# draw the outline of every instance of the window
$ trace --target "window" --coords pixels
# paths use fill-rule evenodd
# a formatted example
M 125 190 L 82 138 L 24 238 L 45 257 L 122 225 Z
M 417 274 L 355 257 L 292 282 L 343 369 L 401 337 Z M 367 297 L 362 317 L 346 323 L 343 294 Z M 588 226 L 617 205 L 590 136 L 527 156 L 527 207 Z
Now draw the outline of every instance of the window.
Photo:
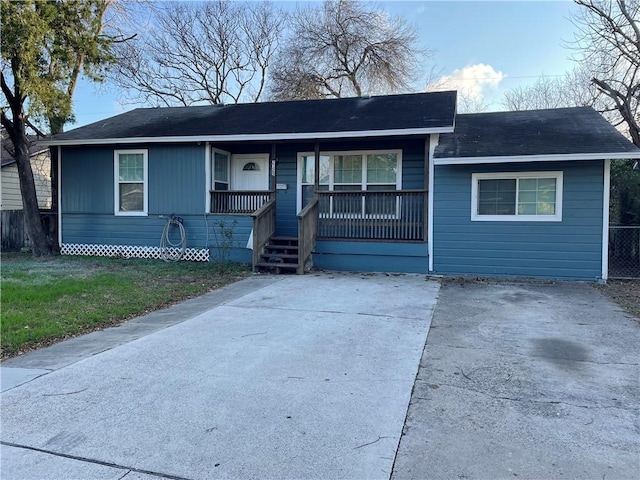
M 306 154 L 301 157 L 299 162 L 300 166 L 299 170 L 300 174 L 301 194 L 301 204 L 298 209 L 299 211 L 311 201 L 314 195 L 315 169 L 315 158 L 314 154 Z M 331 157 L 323 154 L 320 155 L 320 171 L 319 190 L 329 190 L 331 162 Z
M 147 174 L 148 154 L 147 150 L 117 150 L 114 152 L 115 188 L 115 215 L 146 215 L 148 209 Z
M 562 172 L 527 172 L 525 173 L 486 173 L 472 175 L 472 203 L 471 220 L 476 221 L 562 221 L 562 199 L 563 177 Z
M 322 152 L 320 156 L 320 176 L 319 187 L 320 191 L 326 190 L 337 191 L 385 191 L 401 189 L 401 151 L 380 151 L 378 152 Z M 328 215 L 335 216 L 396 216 L 400 205 L 396 196 L 370 194 L 366 196 L 362 195 L 332 195 Z M 315 165 L 315 157 L 313 153 L 299 154 L 299 183 L 301 187 L 298 206 L 300 211 L 313 197 Z
M 213 149 L 212 153 L 213 165 L 212 171 L 213 173 L 212 186 L 213 184 L 213 190 L 230 190 L 230 153 Z

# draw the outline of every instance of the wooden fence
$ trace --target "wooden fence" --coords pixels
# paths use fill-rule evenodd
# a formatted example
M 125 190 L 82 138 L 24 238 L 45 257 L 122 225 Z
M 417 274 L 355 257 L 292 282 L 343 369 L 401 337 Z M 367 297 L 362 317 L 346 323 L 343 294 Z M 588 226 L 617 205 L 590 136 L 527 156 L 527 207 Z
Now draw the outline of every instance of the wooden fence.
M 0 210 L 0 219 L 1 251 L 6 252 L 15 251 L 19 251 L 24 247 L 29 247 L 29 238 L 26 229 L 23 210 Z M 40 210 L 41 221 L 51 244 L 55 246 L 57 242 L 56 223 L 57 215 L 49 210 Z
M 15 251 L 19 251 L 22 247 L 26 245 L 26 234 L 24 222 L 24 214 L 22 210 L 2 210 L 0 212 L 1 248 L 2 252 Z

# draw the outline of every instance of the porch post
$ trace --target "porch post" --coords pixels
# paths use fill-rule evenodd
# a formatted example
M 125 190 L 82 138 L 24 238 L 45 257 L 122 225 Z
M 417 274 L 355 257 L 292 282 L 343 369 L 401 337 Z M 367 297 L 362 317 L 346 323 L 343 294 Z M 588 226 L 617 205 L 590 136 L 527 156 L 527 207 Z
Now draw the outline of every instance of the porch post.
M 316 141 L 314 151 L 315 155 L 314 160 L 315 164 L 314 165 L 314 197 L 317 197 L 317 193 L 319 190 L 320 168 L 320 149 L 319 142 Z
M 271 192 L 275 192 L 276 188 L 276 165 L 277 161 L 276 152 L 276 144 L 272 142 L 271 148 L 271 152 L 269 160 L 269 188 Z

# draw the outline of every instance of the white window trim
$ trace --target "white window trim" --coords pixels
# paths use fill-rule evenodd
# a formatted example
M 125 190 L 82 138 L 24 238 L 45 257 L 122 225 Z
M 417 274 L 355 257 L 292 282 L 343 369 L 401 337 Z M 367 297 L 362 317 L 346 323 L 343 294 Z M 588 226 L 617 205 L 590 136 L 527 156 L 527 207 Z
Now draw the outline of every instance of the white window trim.
M 510 172 L 488 173 L 472 173 L 472 180 L 471 205 L 471 221 L 488 221 L 507 222 L 511 221 L 524 222 L 558 222 L 562 221 L 563 190 L 563 171 L 540 171 L 538 172 Z M 553 215 L 519 215 L 517 212 L 518 192 L 516 189 L 516 214 L 512 215 L 481 215 L 477 213 L 478 205 L 478 180 L 503 179 L 526 179 L 528 178 L 556 178 L 556 213 Z
M 114 150 L 114 214 L 117 216 L 148 216 L 148 149 L 127 149 L 123 150 Z M 143 154 L 143 211 L 120 211 L 120 205 L 119 186 L 121 182 L 119 180 L 119 154 Z
M 334 178 L 333 157 L 340 155 L 364 155 L 362 156 L 377 154 L 395 154 L 397 159 L 397 166 L 398 170 L 396 178 L 395 190 L 402 190 L 402 149 L 393 149 L 391 150 L 365 150 L 343 151 L 321 151 L 319 156 L 329 156 L 331 165 L 329 173 L 329 189 L 335 188 Z M 302 209 L 302 165 L 303 157 L 308 156 L 314 157 L 316 152 L 298 152 L 297 157 L 297 192 L 296 205 L 298 214 Z M 396 215 L 390 214 L 372 214 L 368 215 L 352 214 L 331 214 L 331 218 L 397 218 L 399 210 L 399 199 L 396 199 Z M 361 187 L 365 191 L 367 186 L 366 177 L 366 161 L 363 161 L 363 171 Z M 390 189 L 393 189 L 393 184 L 389 184 Z M 380 185 L 373 182 L 372 185 Z M 338 184 L 341 185 L 352 185 L 350 184 Z

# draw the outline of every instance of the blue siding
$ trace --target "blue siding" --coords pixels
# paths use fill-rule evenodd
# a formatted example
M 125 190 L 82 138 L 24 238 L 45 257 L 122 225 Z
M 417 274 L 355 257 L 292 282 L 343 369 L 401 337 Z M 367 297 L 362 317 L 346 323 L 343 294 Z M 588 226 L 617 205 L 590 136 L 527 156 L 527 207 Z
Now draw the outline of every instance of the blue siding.
M 65 244 L 129 245 L 136 246 L 159 246 L 168 217 L 156 215 L 129 217 L 98 214 L 65 214 L 62 223 L 62 237 Z M 252 250 L 246 248 L 252 226 L 252 217 L 244 215 L 182 215 L 186 236 L 187 248 L 209 248 L 211 253 L 211 261 L 220 259 L 222 245 L 230 245 L 230 260 L 237 262 L 251 264 Z M 174 233 L 170 240 L 175 243 L 180 239 Z M 229 238 L 222 234 L 223 230 L 231 233 Z
M 149 214 L 203 214 L 206 209 L 206 196 L 205 149 L 204 145 L 154 145 L 149 148 Z
M 210 248 L 212 261 L 220 257 L 219 242 L 223 241 L 220 222 L 232 230 L 230 260 L 250 264 L 252 255 L 246 247 L 252 225 L 251 216 L 237 216 L 205 215 L 206 195 L 205 146 L 195 145 L 137 145 L 81 147 L 64 147 L 62 155 L 61 170 L 62 214 L 62 243 L 117 245 L 159 246 L 163 230 L 169 215 L 174 214 L 183 218 L 188 248 Z M 148 148 L 148 180 L 149 216 L 114 216 L 114 149 Z
M 440 274 L 486 275 L 594 280 L 601 276 L 602 244 L 603 161 L 574 162 L 525 164 L 439 166 L 435 167 L 433 250 L 434 272 Z M 496 172 L 515 172 L 519 171 L 564 171 L 563 206 L 563 220 L 559 222 L 471 222 L 471 173 Z
M 314 266 L 325 269 L 347 271 L 421 273 L 428 272 L 427 251 L 427 243 L 353 242 L 327 241 L 318 241 L 313 256 Z
M 153 246 L 159 245 L 163 229 L 169 215 L 174 214 L 183 218 L 189 248 L 209 248 L 214 259 L 221 253 L 215 246 L 224 239 L 220 231 L 220 220 L 233 230 L 232 260 L 247 263 L 251 262 L 251 250 L 246 248 L 252 224 L 251 216 L 225 216 L 205 214 L 206 194 L 205 145 L 141 145 L 64 147 L 61 161 L 62 223 L 63 243 Z M 319 242 L 316 264 L 327 269 L 422 272 L 426 271 L 426 243 L 412 244 L 373 242 Z M 114 216 L 114 150 L 144 148 L 149 150 L 148 163 L 148 216 Z M 314 142 L 277 144 L 276 151 L 278 161 L 276 182 L 287 185 L 287 189 L 277 190 L 277 233 L 281 235 L 297 236 L 297 153 L 314 151 Z M 403 189 L 424 189 L 424 162 L 425 140 L 397 138 L 321 142 L 321 151 L 402 149 L 403 153 Z M 234 154 L 271 152 L 272 145 L 265 143 L 213 145 Z
M 287 184 L 287 190 L 276 190 L 276 232 L 278 235 L 291 236 L 297 236 L 298 227 L 297 222 L 297 155 L 298 151 L 305 151 L 305 146 L 308 150 L 309 145 L 284 145 L 278 148 L 277 157 L 277 161 L 276 182 L 280 184 Z
M 61 209 L 63 213 L 77 213 L 114 214 L 114 149 L 105 147 L 64 147 L 62 153 L 60 187 L 62 195 Z
M 206 202 L 205 150 L 203 145 L 127 145 L 125 146 L 65 147 L 62 153 L 61 171 L 62 213 L 114 213 L 114 151 L 120 149 L 148 148 L 148 182 L 149 214 L 204 214 Z

